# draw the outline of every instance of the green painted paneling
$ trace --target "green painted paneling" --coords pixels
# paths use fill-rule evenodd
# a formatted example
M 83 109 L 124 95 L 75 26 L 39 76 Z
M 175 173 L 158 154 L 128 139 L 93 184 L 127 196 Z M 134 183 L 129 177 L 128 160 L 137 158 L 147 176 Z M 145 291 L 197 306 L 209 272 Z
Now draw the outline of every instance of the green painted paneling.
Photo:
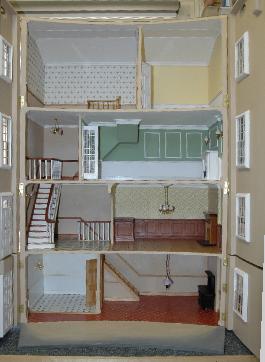
M 138 161 L 159 160 L 163 161 L 178 160 L 197 160 L 201 159 L 201 155 L 206 149 L 204 141 L 204 137 L 208 135 L 208 131 L 188 130 L 183 130 L 147 129 L 139 129 L 139 139 L 137 143 L 119 143 L 115 144 L 113 140 L 115 137 L 116 127 L 100 127 L 100 159 L 106 161 Z M 180 141 L 181 143 L 181 158 L 168 158 L 171 157 L 179 157 L 180 153 Z M 188 141 L 186 145 L 186 140 Z
M 99 130 L 99 155 L 100 159 L 104 159 L 117 145 L 118 144 L 117 129 L 116 127 L 100 127 Z
M 138 133 L 139 129 L 138 125 L 134 124 L 130 125 L 126 124 L 118 124 L 117 127 L 117 131 L 118 143 L 137 143 L 138 141 Z
M 193 132 L 187 132 L 186 135 L 186 158 L 191 158 L 200 159 L 202 158 L 203 148 L 203 137 L 202 132 L 195 131 Z
M 161 156 L 160 138 L 161 136 L 160 132 L 144 132 L 144 158 L 149 158 L 147 159 L 154 158 L 160 158 Z
M 171 158 L 178 159 L 182 158 L 182 151 L 181 136 L 181 132 L 165 132 L 165 157 L 168 158 L 173 159 Z

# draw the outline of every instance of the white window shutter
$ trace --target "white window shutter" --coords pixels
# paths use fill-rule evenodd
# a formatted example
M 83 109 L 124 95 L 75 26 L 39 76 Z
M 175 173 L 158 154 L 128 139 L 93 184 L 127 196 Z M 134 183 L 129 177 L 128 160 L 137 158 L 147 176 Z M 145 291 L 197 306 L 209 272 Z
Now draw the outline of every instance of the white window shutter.
M 4 336 L 13 326 L 14 311 L 13 298 L 13 260 L 11 256 L 4 260 L 0 261 L 0 338 Z
M 83 179 L 98 179 L 98 126 L 83 126 L 82 131 L 82 161 Z
M 2 259 L 11 254 L 12 254 L 13 250 L 13 225 L 12 220 L 13 216 L 12 207 L 13 202 L 12 198 L 12 194 L 8 193 L 3 193 L 1 194 L 0 195 L 0 259 Z

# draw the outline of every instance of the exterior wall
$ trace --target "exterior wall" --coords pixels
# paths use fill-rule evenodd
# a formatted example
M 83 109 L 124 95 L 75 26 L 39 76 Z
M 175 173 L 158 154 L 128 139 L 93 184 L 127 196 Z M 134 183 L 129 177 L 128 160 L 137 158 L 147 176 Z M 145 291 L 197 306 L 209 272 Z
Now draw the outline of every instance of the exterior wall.
M 234 331 L 243 343 L 255 354 L 259 356 L 261 341 L 261 328 L 262 306 L 262 279 L 263 275 L 262 270 L 255 267 L 237 258 L 236 257 L 235 266 L 243 271 L 248 273 L 248 282 L 249 286 L 248 295 L 248 320 L 249 321 L 245 322 L 234 312 Z
M 264 118 L 265 111 L 264 94 L 265 74 L 264 70 L 265 56 L 265 49 L 263 45 L 263 34 L 265 30 L 265 11 L 258 17 L 254 16 L 252 12 L 254 5 L 254 0 L 249 0 L 246 4 L 244 11 L 238 13 L 235 19 L 235 38 L 237 39 L 241 37 L 245 31 L 249 31 L 250 59 L 250 76 L 235 84 L 236 98 L 236 115 L 248 110 L 251 112 L 250 129 L 250 170 L 237 170 L 236 175 L 236 185 L 238 193 L 250 193 L 251 197 L 251 243 L 246 243 L 238 239 L 236 247 L 237 254 L 249 261 L 260 266 L 263 264 L 263 237 L 265 233 L 265 225 L 262 217 L 265 213 L 265 204 L 264 181 L 265 176 L 264 155 L 265 148 L 264 145 L 265 125 Z M 235 138 L 235 129 L 231 136 Z M 230 121 L 235 123 L 234 118 Z
M 13 112 L 12 107 L 12 91 L 14 87 L 13 83 L 9 83 L 0 78 L 0 112 L 5 114 L 11 117 Z M 12 16 L 10 11 L 9 13 L 9 7 L 2 3 L 6 11 L 6 16 L 0 16 L 0 33 L 11 45 L 15 45 L 15 40 L 13 37 L 13 29 Z M 12 170 L 6 170 L 0 169 L 0 192 L 6 192 L 11 191 L 11 180 Z
M 248 0 L 244 9 L 229 19 L 229 61 L 230 67 L 229 72 L 231 101 L 230 110 L 230 176 L 231 188 L 230 199 L 229 246 L 229 252 L 237 257 L 231 256 L 230 261 L 229 295 L 227 300 L 228 306 L 228 328 L 233 328 L 235 332 L 251 351 L 258 356 L 260 347 L 261 300 L 262 280 L 262 271 L 258 268 L 262 267 L 264 256 L 264 247 L 263 240 L 265 232 L 265 227 L 262 216 L 265 212 L 265 197 L 263 180 L 265 175 L 264 159 L 264 141 L 265 127 L 264 120 L 265 106 L 263 97 L 265 80 L 264 66 L 265 58 L 265 50 L 263 44 L 263 35 L 265 28 L 265 15 L 264 10 L 258 17 L 253 14 L 255 0 Z M 236 126 L 235 117 L 249 109 L 251 115 L 250 126 L 250 169 L 236 169 Z M 238 267 L 249 274 L 249 287 L 248 322 L 244 322 L 232 311 L 233 305 L 233 267 Z M 235 199 L 236 193 L 250 193 L 251 201 L 251 215 L 250 219 L 251 235 L 249 244 L 236 238 L 236 218 Z M 250 75 L 238 82 L 235 81 L 235 43 L 247 30 L 249 34 L 249 47 Z
M 188 105 L 192 104 L 197 105 L 204 104 L 208 104 L 208 67 L 204 66 L 199 67 L 187 66 L 152 66 L 152 105 L 167 104 L 179 104 Z

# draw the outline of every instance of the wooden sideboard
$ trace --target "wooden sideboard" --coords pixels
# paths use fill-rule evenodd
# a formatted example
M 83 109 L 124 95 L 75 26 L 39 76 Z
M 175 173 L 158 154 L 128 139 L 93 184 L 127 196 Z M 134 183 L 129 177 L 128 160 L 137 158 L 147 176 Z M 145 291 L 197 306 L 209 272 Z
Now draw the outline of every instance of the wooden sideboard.
M 166 240 L 172 239 L 173 240 L 205 240 L 205 220 L 201 219 L 145 219 L 123 218 L 115 218 L 114 222 L 115 234 L 115 242 L 142 240 L 146 239 L 147 240 L 153 239 Z

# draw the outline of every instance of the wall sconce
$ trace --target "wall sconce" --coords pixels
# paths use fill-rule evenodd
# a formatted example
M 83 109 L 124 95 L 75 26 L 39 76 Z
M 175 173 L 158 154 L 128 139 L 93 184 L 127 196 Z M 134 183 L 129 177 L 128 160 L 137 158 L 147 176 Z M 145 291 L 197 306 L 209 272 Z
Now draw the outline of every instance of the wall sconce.
M 0 11 L 1 15 L 5 15 L 6 13 L 6 12 L 3 6 L 1 6 Z
M 211 139 L 207 136 L 204 137 L 204 141 L 207 147 L 208 143 L 209 145 L 210 140 Z
M 58 121 L 58 120 L 56 117 L 54 120 L 55 124 L 54 125 L 51 129 L 51 131 L 50 129 L 51 134 L 55 135 L 57 134 L 61 136 L 63 135 L 63 129 L 59 126 Z
M 223 131 L 220 129 L 218 127 L 215 133 L 218 140 L 223 137 Z

